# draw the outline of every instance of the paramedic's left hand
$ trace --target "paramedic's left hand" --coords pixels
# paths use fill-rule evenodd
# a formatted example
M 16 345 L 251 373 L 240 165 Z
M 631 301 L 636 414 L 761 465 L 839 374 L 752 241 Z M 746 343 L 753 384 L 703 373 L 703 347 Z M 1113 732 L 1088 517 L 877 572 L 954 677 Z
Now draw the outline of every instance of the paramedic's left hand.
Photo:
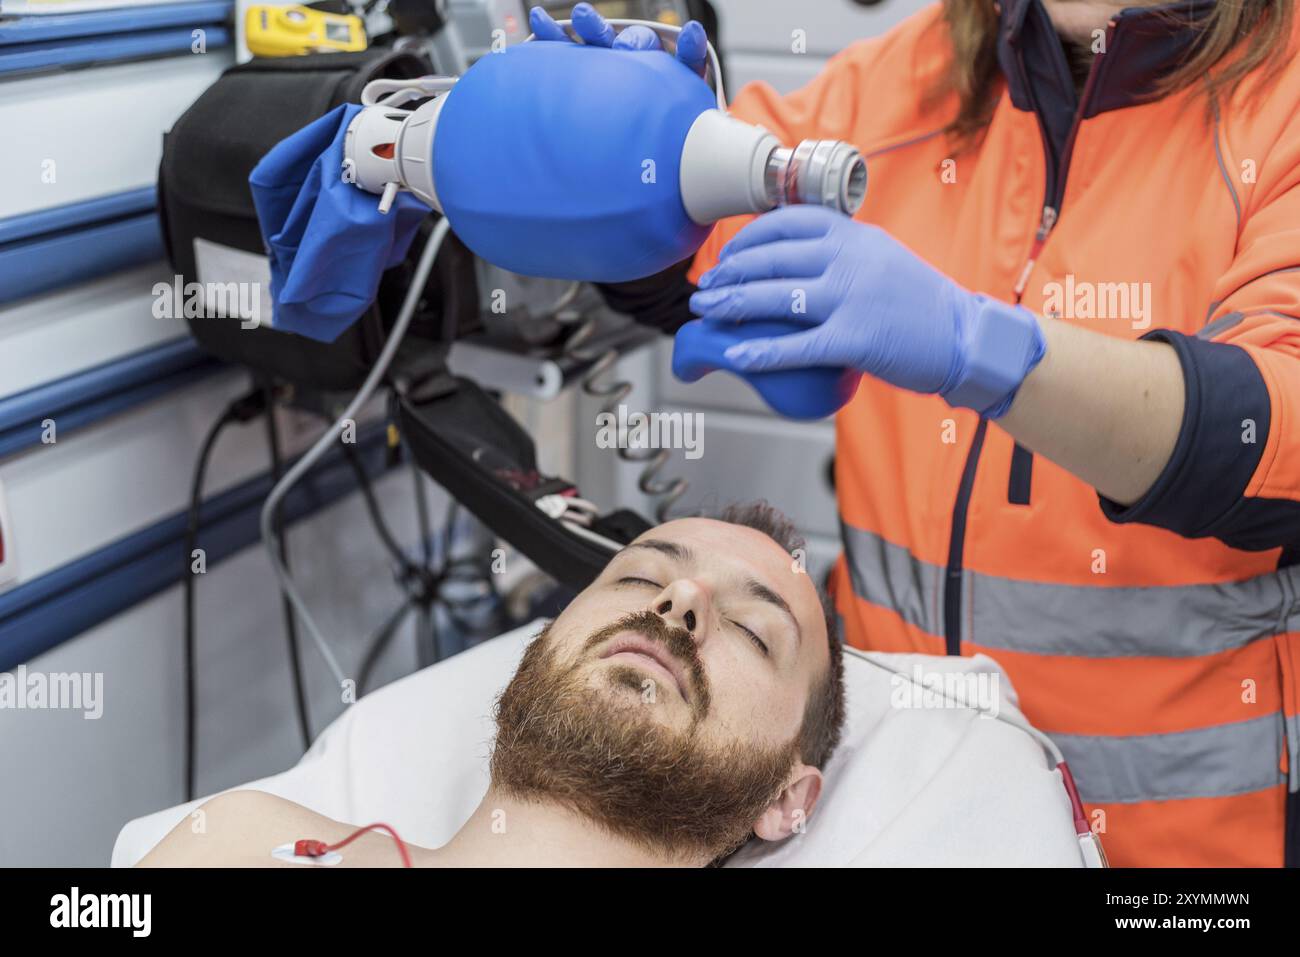
M 807 328 L 785 335 L 751 340 L 731 346 L 725 355 L 740 371 L 755 372 L 816 367 L 851 367 L 911 391 L 940 394 L 953 405 L 968 407 L 994 418 L 1006 413 L 1021 383 L 1045 353 L 1044 337 L 1036 319 L 1028 310 L 969 292 L 920 259 L 883 230 L 818 206 L 789 206 L 764 214 L 746 226 L 722 248 L 718 265 L 703 275 L 689 306 L 706 321 L 784 320 Z
M 636 25 L 627 27 L 617 34 L 589 2 L 575 4 L 571 14 L 572 26 L 575 32 L 586 44 L 624 50 L 661 50 L 662 44 L 659 35 L 648 27 Z M 684 25 L 677 37 L 675 57 L 697 73 L 703 75 L 707 53 L 707 38 L 702 24 L 692 19 Z M 572 42 L 564 30 L 543 8 L 535 6 L 529 11 L 530 26 L 537 40 Z

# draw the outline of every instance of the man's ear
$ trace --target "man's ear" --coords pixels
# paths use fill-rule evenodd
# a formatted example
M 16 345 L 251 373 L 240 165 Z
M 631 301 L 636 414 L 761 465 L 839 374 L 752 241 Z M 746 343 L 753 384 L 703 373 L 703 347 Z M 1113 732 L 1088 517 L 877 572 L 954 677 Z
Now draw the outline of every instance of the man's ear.
M 819 769 L 798 763 L 792 770 L 788 784 L 756 821 L 753 829 L 756 836 L 764 840 L 773 841 L 782 840 L 794 833 L 802 833 L 822 791 L 823 777 Z

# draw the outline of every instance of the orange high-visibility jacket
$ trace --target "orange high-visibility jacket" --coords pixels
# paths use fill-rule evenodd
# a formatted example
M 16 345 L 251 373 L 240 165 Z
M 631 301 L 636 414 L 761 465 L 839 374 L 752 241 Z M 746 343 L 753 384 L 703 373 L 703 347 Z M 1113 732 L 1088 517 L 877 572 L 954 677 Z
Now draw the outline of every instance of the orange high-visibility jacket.
M 988 653 L 1007 670 L 1028 718 L 1061 745 L 1113 865 L 1277 865 L 1300 862 L 1300 150 L 1300 62 L 1292 58 L 1271 87 L 1252 76 L 1210 116 L 1198 88 L 1153 101 L 1142 97 L 1186 53 L 1191 33 L 1141 9 L 1114 17 L 1081 97 L 1077 97 L 1062 47 L 1039 0 L 1003 0 L 999 98 L 984 139 L 963 153 L 941 131 L 956 112 L 956 95 L 925 100 L 953 55 L 937 3 L 880 37 L 845 48 L 809 85 L 784 98 L 761 82 L 739 92 L 731 111 L 791 144 L 803 138 L 843 139 L 860 148 L 870 171 L 867 198 L 856 218 L 877 224 L 964 286 L 1117 337 L 1158 339 L 1174 346 L 1186 377 L 1186 414 L 1172 459 L 1147 495 L 1123 508 L 1060 467 L 1023 449 L 993 421 L 869 378 L 837 418 L 837 482 L 844 552 L 832 578 L 847 640 L 853 646 L 892 652 Z M 695 281 L 747 219 L 722 221 L 696 258 L 688 278 Z M 1208 0 L 1178 4 L 1204 12 Z

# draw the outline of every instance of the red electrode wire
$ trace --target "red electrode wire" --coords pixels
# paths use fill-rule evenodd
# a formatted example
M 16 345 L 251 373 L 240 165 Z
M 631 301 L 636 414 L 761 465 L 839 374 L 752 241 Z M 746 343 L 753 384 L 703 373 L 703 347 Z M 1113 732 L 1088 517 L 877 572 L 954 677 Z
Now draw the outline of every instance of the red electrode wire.
M 334 844 L 327 844 L 322 841 L 311 839 L 298 839 L 294 845 L 294 856 L 320 857 L 329 852 L 338 850 L 348 845 L 362 835 L 373 830 L 384 830 L 395 840 L 404 867 L 409 869 L 413 866 L 407 849 L 402 839 L 392 827 L 383 823 L 375 823 L 358 829 L 342 840 Z
M 1076 832 L 1079 835 L 1092 834 L 1083 803 L 1072 774 L 1064 760 L 1056 766 L 1062 775 L 1066 791 L 1071 804 Z

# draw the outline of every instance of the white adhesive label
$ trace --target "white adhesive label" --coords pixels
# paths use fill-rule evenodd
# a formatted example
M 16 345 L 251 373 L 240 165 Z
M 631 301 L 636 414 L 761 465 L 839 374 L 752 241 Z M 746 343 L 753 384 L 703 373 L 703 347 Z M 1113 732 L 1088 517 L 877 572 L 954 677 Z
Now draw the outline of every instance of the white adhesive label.
M 245 327 L 272 326 L 273 310 L 270 283 L 270 267 L 267 257 L 226 246 L 201 238 L 193 240 L 196 268 L 196 276 L 205 316 L 239 320 Z
M 299 856 L 294 853 L 294 843 L 287 843 L 273 849 L 271 853 L 272 857 L 280 861 L 311 866 L 331 866 L 342 862 L 343 858 L 341 854 L 335 851 L 330 851 L 318 857 Z

